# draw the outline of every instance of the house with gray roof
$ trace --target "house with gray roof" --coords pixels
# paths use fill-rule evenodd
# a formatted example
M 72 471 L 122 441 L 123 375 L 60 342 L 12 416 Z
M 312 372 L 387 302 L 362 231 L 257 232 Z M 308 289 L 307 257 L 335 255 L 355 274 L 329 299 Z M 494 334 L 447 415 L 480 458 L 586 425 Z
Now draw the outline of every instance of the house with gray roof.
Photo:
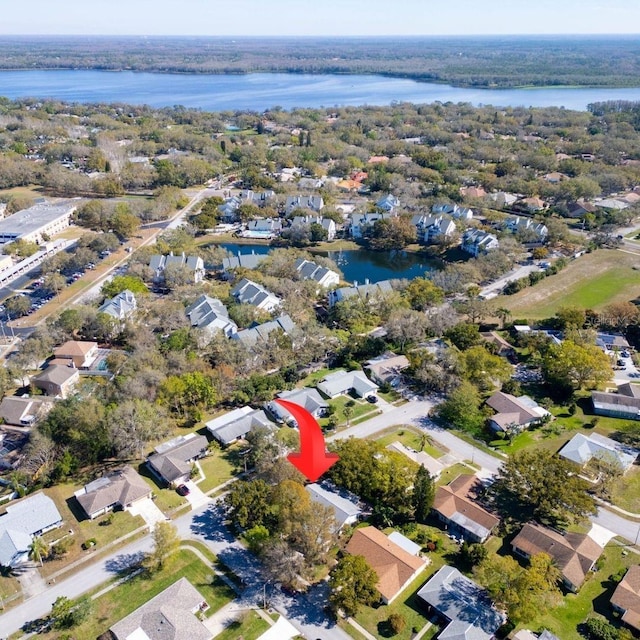
M 43 371 L 31 379 L 31 384 L 35 387 L 43 390 L 49 396 L 66 398 L 72 393 L 75 386 L 80 380 L 79 370 L 73 367 L 58 364 L 54 364 L 49 366 Z
M 427 583 L 416 594 L 427 606 L 430 614 L 435 614 L 444 621 L 444 627 L 438 637 L 442 640 L 492 640 L 498 630 L 506 620 L 506 616 L 497 610 L 482 587 L 459 572 L 456 568 L 445 565 L 435 573 Z
M 221 301 L 204 294 L 197 298 L 194 302 L 184 310 L 192 326 L 207 332 L 212 336 L 218 332 L 222 332 L 226 337 L 230 337 L 237 333 L 237 325 L 229 318 L 227 309 Z
M 466 252 L 476 257 L 491 250 L 499 248 L 499 242 L 496 236 L 480 229 L 470 228 L 464 232 L 462 239 L 461 249 Z
M 175 438 L 156 447 L 155 453 L 147 458 L 147 465 L 154 475 L 169 485 L 177 485 L 189 480 L 192 467 L 194 461 L 204 456 L 208 447 L 208 440 L 205 436 L 193 433 Z
M 151 488 L 139 474 L 131 466 L 125 466 L 124 468 L 92 481 L 79 490 L 75 492 L 74 496 L 89 519 L 93 519 L 117 508 L 125 510 L 140 501 L 151 497 L 152 493 Z
M 120 321 L 124 320 L 131 316 L 135 311 L 137 307 L 137 302 L 134 293 L 127 289 L 110 299 L 105 300 L 103 304 L 99 307 L 98 312 L 105 313 Z
M 295 389 L 278 393 L 277 398 L 286 400 L 299 405 L 303 407 L 316 418 L 324 417 L 329 407 L 328 403 L 321 396 L 316 389 L 304 387 L 306 388 Z M 278 422 L 295 423 L 290 414 L 284 407 L 275 402 L 270 402 L 267 406 Z
M 450 217 L 443 215 L 431 215 L 417 214 L 411 217 L 411 224 L 416 230 L 418 242 L 425 244 L 429 244 L 441 238 L 451 237 L 456 232 L 456 225 Z
M 29 547 L 33 539 L 62 525 L 63 520 L 53 500 L 40 491 L 7 506 L 5 515 L 0 516 L 0 566 L 9 567 L 14 567 L 28 560 Z
M 163 255 L 157 254 L 152 256 L 150 260 L 149 266 L 153 273 L 153 282 L 163 282 L 165 279 L 165 270 L 168 268 L 174 268 L 183 267 L 191 273 L 194 283 L 198 283 L 202 281 L 205 273 L 204 262 L 199 256 L 188 256 L 183 253 L 175 255 L 171 251 L 169 255 Z
M 602 392 L 596 391 L 592 392 L 592 401 L 594 412 L 598 415 L 602 415 L 627 419 L 640 420 L 640 386 L 630 383 L 626 383 L 618 386 L 617 392 Z
M 236 256 L 231 256 L 222 260 L 222 268 L 223 272 L 228 273 L 228 272 L 238 268 L 243 268 L 251 270 L 255 269 L 268 257 L 267 254 L 257 254 L 253 251 L 250 253 L 243 254 L 239 252 Z
M 231 294 L 239 304 L 250 304 L 269 313 L 273 311 L 281 304 L 282 300 L 270 292 L 260 285 L 244 277 L 232 290 Z
M 259 342 L 267 341 L 271 333 L 277 330 L 281 330 L 286 335 L 291 335 L 296 330 L 296 325 L 288 315 L 283 315 L 274 320 L 263 323 L 247 329 L 241 330 L 236 333 L 231 335 L 230 337 L 241 342 L 248 348 L 254 347 Z
M 497 432 L 516 433 L 530 427 L 541 423 L 546 417 L 551 415 L 549 411 L 540 406 L 532 399 L 525 395 L 518 397 L 499 391 L 493 394 L 485 403 L 497 412 L 488 419 L 490 428 Z
M 515 234 L 520 233 L 526 237 L 531 239 L 532 242 L 544 242 L 548 234 L 548 228 L 542 223 L 536 222 L 530 218 L 515 216 L 506 220 L 505 227 L 507 230 Z
M 6 396 L 0 404 L 0 416 L 4 421 L 5 424 L 26 427 L 32 426 L 38 419 L 45 416 L 53 406 L 53 400 L 39 396 L 27 397 Z
M 391 213 L 387 212 L 384 213 L 376 212 L 362 214 L 356 213 L 351 214 L 350 218 L 349 229 L 352 238 L 357 239 L 362 238 L 369 227 L 379 220 L 384 220 L 393 217 Z
M 374 283 L 370 283 L 367 278 L 364 284 L 360 285 L 356 281 L 352 287 L 342 287 L 329 292 L 328 296 L 329 306 L 333 306 L 337 303 L 354 296 L 358 296 L 365 300 L 372 300 L 385 295 L 393 291 L 393 288 L 389 280 L 385 280 Z
M 369 380 L 363 371 L 356 370 L 352 371 L 339 370 L 326 376 L 321 382 L 317 384 L 317 389 L 330 398 L 334 398 L 340 395 L 344 395 L 353 392 L 357 397 L 364 398 L 376 394 L 378 389 L 378 385 Z
M 297 195 L 287 196 L 285 203 L 285 213 L 288 215 L 297 209 L 309 209 L 318 212 L 324 208 L 324 201 L 322 197 L 318 195 L 311 195 L 307 196 Z
M 302 280 L 314 280 L 320 286 L 326 288 L 339 285 L 340 277 L 338 273 L 326 267 L 321 266 L 311 261 L 299 257 L 295 264 L 296 269 Z
M 385 211 L 392 213 L 398 208 L 400 207 L 400 201 L 397 197 L 392 194 L 386 194 L 379 199 L 375 204 L 376 207 Z
M 197 617 L 198 613 L 207 609 L 208 605 L 201 595 L 184 576 L 113 626 L 109 629 L 115 640 L 211 640 L 213 634 Z
M 333 219 L 315 215 L 306 215 L 302 216 L 295 216 L 291 222 L 291 227 L 300 226 L 308 226 L 312 224 L 318 224 L 324 228 L 327 232 L 327 240 L 331 241 L 331 240 L 335 239 L 337 229 L 335 221 Z
M 276 427 L 267 417 L 264 411 L 260 409 L 253 409 L 249 406 L 243 406 L 211 420 L 206 423 L 206 427 L 214 438 L 223 445 L 228 445 L 237 440 L 243 438 L 256 427 L 263 427 L 271 430 Z
M 619 466 L 622 472 L 626 472 L 635 462 L 640 452 L 639 450 L 628 446 L 596 433 L 587 435 L 577 434 L 559 451 L 558 455 L 583 467 L 589 463 L 593 458 L 611 462 Z
M 241 233 L 243 237 L 263 239 L 271 239 L 279 235 L 282 230 L 282 220 L 279 218 L 260 218 L 248 222 L 246 230 Z
M 362 509 L 357 498 L 351 494 L 347 494 L 343 492 L 339 492 L 333 487 L 323 484 L 314 483 L 305 485 L 305 489 L 313 502 L 329 508 L 333 510 L 338 531 L 345 526 L 351 525 L 356 523 L 362 514 Z

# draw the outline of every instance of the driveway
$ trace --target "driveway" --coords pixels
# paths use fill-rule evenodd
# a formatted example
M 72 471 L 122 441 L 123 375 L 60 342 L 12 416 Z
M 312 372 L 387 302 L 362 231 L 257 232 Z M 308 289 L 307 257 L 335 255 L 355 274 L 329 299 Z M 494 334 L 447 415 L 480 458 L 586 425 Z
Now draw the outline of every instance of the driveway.
M 151 531 L 154 527 L 157 522 L 168 520 L 164 514 L 157 506 L 151 498 L 145 498 L 145 499 L 138 501 L 129 508 L 129 512 L 133 515 L 140 515 L 144 520 L 149 527 Z
M 537 265 L 533 264 L 522 266 L 510 272 L 489 285 L 483 288 L 480 293 L 480 296 L 485 299 L 491 299 L 496 297 L 501 293 L 503 288 L 510 282 L 526 277 L 533 272 L 538 272 L 543 270 Z
M 211 498 L 206 495 L 198 486 L 198 485 L 191 480 L 190 480 L 185 484 L 189 489 L 189 494 L 187 494 L 186 498 L 191 505 L 192 510 L 197 509 L 211 502 Z

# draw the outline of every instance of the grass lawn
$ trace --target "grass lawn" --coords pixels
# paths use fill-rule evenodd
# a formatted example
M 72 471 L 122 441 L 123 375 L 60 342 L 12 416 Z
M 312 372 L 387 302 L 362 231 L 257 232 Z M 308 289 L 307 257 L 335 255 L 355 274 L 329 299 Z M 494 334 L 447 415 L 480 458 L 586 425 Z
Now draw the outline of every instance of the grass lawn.
M 223 483 L 232 478 L 236 472 L 237 468 L 232 451 L 235 447 L 230 447 L 229 449 L 223 450 L 217 450 L 213 449 L 209 455 L 199 461 L 199 463 L 205 475 L 205 479 L 198 483 L 198 487 L 205 492 L 213 489 Z
M 140 474 L 152 488 L 155 496 L 155 502 L 158 507 L 163 513 L 167 514 L 181 506 L 187 502 L 186 498 L 179 496 L 174 489 L 161 485 L 145 464 L 141 464 L 137 469 Z
M 89 552 L 81 549 L 81 545 L 86 539 L 95 538 L 97 542 L 95 550 L 99 551 L 109 543 L 145 525 L 144 520 L 139 516 L 133 516 L 128 512 L 124 511 L 114 512 L 111 524 L 105 525 L 99 524 L 105 520 L 104 516 L 91 520 L 87 519 L 73 496 L 74 491 L 81 487 L 69 484 L 61 484 L 44 491 L 54 501 L 65 523 L 61 528 L 46 533 L 43 538 L 50 543 L 68 534 L 69 530 L 73 530 L 73 543 L 64 558 L 46 561 L 41 569 L 41 573 L 46 576 L 59 570 Z
M 314 387 L 319 382 L 327 375 L 334 370 L 327 368 L 322 368 L 317 371 L 310 374 L 298 382 L 296 386 L 300 388 L 305 387 Z
M 546 628 L 563 640 L 582 640 L 583 636 L 578 633 L 577 626 L 581 623 L 593 612 L 599 613 L 610 619 L 611 613 L 609 601 L 616 585 L 609 577 L 623 568 L 637 563 L 639 558 L 633 553 L 624 556 L 622 547 L 616 545 L 615 541 L 606 547 L 603 556 L 601 569 L 589 577 L 578 594 L 569 594 L 564 597 L 561 605 L 543 612 L 534 620 L 527 623 L 525 627 L 534 631 Z
M 573 261 L 558 274 L 545 278 L 533 287 L 529 287 L 512 296 L 503 296 L 498 299 L 499 306 L 504 306 L 510 310 L 514 318 L 528 318 L 535 319 L 551 317 L 560 307 L 573 305 L 585 308 L 600 308 L 612 302 L 632 299 L 640 295 L 640 272 L 632 268 L 640 264 L 640 256 L 636 256 L 616 250 L 597 250 Z
M 632 466 L 625 475 L 617 479 L 610 488 L 611 502 L 621 508 L 636 514 L 640 512 L 640 469 L 636 466 Z
M 338 419 L 338 425 L 346 424 L 347 420 L 343 412 L 347 402 L 355 402 L 351 407 L 353 411 L 349 419 L 351 423 L 366 414 L 377 411 L 376 406 L 364 400 L 354 398 L 350 396 L 342 395 L 327 401 L 330 406 L 335 408 L 335 414 Z M 321 426 L 327 426 L 329 422 L 329 418 L 322 418 L 318 421 Z
M 457 463 L 442 471 L 441 475 L 436 481 L 436 485 L 440 486 L 448 484 L 458 476 L 462 474 L 465 475 L 471 475 L 474 473 L 473 469 L 466 465 L 461 463 Z
M 73 638 L 95 638 L 110 627 L 182 577 L 186 577 L 201 594 L 210 606 L 207 616 L 216 611 L 236 597 L 233 591 L 214 575 L 210 566 L 205 564 L 191 552 L 187 550 L 181 550 L 169 560 L 164 568 L 150 579 L 139 575 L 109 591 L 94 601 L 93 611 L 88 620 L 73 629 Z M 64 636 L 58 632 L 52 632 L 40 637 L 50 640 Z
M 426 435 L 413 427 L 409 426 L 396 426 L 383 432 L 382 436 L 376 438 L 376 440 L 385 447 L 395 441 L 399 441 L 407 447 L 415 450 L 424 452 L 436 459 L 442 457 L 446 452 L 428 436 L 423 444 L 423 437 Z
M 530 431 L 526 430 L 517 435 L 517 436 L 510 440 L 503 440 L 499 439 L 488 442 L 491 446 L 507 454 L 511 454 L 520 450 L 526 448 L 535 442 L 535 435 Z
M 216 640 L 255 640 L 269 628 L 269 623 L 254 611 L 247 611 L 247 613 L 242 615 L 240 619 L 232 623 L 219 635 L 215 636 Z

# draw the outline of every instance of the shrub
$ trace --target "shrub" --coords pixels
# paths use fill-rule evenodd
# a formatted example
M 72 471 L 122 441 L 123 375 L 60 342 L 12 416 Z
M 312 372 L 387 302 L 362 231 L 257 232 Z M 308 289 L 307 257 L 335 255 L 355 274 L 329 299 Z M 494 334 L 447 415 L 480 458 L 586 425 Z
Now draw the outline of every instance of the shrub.
M 406 621 L 402 614 L 394 613 L 389 616 L 388 621 L 389 626 L 395 635 L 399 634 L 406 627 Z

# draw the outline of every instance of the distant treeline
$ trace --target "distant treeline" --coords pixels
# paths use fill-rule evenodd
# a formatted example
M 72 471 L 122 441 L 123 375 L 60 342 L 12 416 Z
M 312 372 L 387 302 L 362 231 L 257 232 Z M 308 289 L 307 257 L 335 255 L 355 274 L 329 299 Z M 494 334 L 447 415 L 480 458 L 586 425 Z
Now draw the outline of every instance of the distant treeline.
M 127 37 L 25 37 L 0 37 L 0 69 L 76 69 L 127 70 L 182 73 L 249 73 L 260 72 L 378 74 L 463 86 L 496 87 L 570 85 L 616 87 L 640 86 L 640 39 L 633 37 L 522 36 L 482 37 L 331 38 Z

